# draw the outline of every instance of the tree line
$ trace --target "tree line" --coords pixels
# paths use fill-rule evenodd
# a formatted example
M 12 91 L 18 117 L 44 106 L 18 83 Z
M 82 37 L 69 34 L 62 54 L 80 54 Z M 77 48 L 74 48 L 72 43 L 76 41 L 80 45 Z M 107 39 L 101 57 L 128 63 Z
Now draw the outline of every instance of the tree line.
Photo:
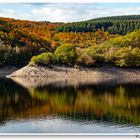
M 139 58 L 140 54 L 139 48 L 140 40 L 140 30 L 134 28 L 139 28 L 139 16 L 126 16 L 124 17 L 109 17 L 112 21 L 105 18 L 95 19 L 96 23 L 101 23 L 96 25 L 92 20 L 87 23 L 83 22 L 75 23 L 66 23 L 68 24 L 61 23 L 39 22 L 30 21 L 24 20 L 17 20 L 9 18 L 0 18 L 0 66 L 9 65 L 13 65 L 17 66 L 21 65 L 25 65 L 29 63 L 40 65 L 56 64 L 74 65 L 94 66 L 99 62 L 112 64 L 116 66 L 127 67 L 140 67 L 140 62 Z M 65 31 L 61 32 L 57 31 L 59 27 L 60 28 L 65 26 L 67 30 L 67 25 L 78 25 L 83 25 L 79 27 L 79 31 Z M 87 32 L 87 26 L 90 30 L 90 24 L 95 25 L 96 29 Z M 120 35 L 124 30 L 127 34 L 124 36 Z M 77 26 L 72 26 L 71 30 L 72 29 L 76 29 Z M 120 24 L 124 22 L 126 24 Z M 72 60 L 70 59 L 72 54 Z M 104 30 L 107 28 L 109 30 Z M 104 26 L 105 28 L 101 27 Z
M 56 32 L 93 32 L 97 30 L 98 29 L 102 29 L 110 33 L 111 34 L 117 34 L 124 35 L 135 30 L 140 29 L 140 15 L 130 15 L 128 16 L 123 16 L 107 17 L 94 19 L 86 21 L 80 22 L 67 23 L 57 27 L 56 30 Z

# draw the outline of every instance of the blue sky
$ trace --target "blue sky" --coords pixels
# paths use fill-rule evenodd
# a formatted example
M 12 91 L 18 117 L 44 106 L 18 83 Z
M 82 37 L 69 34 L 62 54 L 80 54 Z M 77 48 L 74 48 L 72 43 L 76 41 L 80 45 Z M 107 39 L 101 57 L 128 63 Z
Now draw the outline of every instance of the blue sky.
M 140 3 L 124 3 L 119 4 L 111 3 L 94 3 L 74 4 L 65 4 L 61 3 L 57 4 L 50 4 L 45 3 L 35 4 L 30 3 L 26 4 L 20 4 L 22 3 L 18 4 L 0 4 L 0 17 L 7 17 L 19 19 L 33 20 L 36 21 L 42 21 L 44 20 L 54 22 L 69 22 L 86 20 L 99 17 L 111 16 L 120 15 L 140 14 Z

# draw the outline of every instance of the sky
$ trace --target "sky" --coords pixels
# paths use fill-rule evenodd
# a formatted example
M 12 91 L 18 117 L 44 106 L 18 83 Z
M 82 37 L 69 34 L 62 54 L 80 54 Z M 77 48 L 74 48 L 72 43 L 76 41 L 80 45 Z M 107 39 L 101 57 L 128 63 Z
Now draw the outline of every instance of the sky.
M 39 21 L 61 22 L 73 22 L 87 20 L 95 18 L 108 16 L 125 15 L 131 15 L 140 14 L 140 3 L 116 3 L 118 4 L 112 3 L 85 3 L 81 4 L 77 3 L 71 4 L 73 3 L 67 4 L 69 3 L 62 4 L 64 3 L 52 3 L 54 4 L 48 3 L 35 3 L 21 4 L 23 3 L 17 4 L 19 3 L 3 4 L 1 2 L 0 7 L 0 17 L 7 17 L 11 18 L 28 20 Z

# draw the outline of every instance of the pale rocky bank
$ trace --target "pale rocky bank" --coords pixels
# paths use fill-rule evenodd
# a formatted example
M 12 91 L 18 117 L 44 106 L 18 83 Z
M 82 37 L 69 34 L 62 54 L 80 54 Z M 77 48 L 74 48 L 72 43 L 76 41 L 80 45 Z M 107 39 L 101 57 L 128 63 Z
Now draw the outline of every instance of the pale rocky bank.
M 42 86 L 48 84 L 55 83 L 59 85 L 74 85 L 96 83 L 104 82 L 108 81 L 122 82 L 140 82 L 140 69 L 128 68 L 118 68 L 110 66 L 106 66 L 91 68 L 87 68 L 83 67 L 79 68 L 54 66 L 47 67 L 31 66 L 28 65 L 18 70 L 7 76 L 25 87 L 31 87 Z

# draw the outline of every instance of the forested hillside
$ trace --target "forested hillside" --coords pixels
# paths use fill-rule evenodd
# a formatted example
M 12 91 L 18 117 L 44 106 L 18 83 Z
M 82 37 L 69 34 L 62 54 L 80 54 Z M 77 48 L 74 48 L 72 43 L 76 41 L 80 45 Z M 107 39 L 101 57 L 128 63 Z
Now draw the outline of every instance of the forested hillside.
M 37 22 L 27 21 L 17 20 L 6 18 L 0 18 L 0 65 L 7 64 L 16 65 L 20 65 L 27 64 L 30 58 L 34 55 L 41 53 L 45 51 L 49 51 L 51 46 L 50 42 L 43 38 L 42 36 L 48 35 L 50 31 L 51 32 L 57 24 L 53 24 L 45 22 Z
M 76 65 L 81 66 L 94 66 L 98 63 L 106 63 L 111 64 L 115 66 L 122 67 L 139 67 L 140 65 L 140 29 L 136 31 L 128 34 L 124 36 L 120 36 L 112 38 L 102 43 L 87 47 L 83 48 L 74 44 L 65 44 L 58 47 L 56 49 L 53 54 L 49 52 L 43 53 L 37 56 L 32 57 L 30 64 L 42 65 L 57 64 L 61 64 L 70 65 L 72 66 L 76 64 Z
M 86 21 L 80 22 L 70 23 L 64 24 L 60 26 L 56 29 L 56 31 L 61 32 L 92 32 L 97 30 L 98 29 L 102 29 L 110 33 L 111 34 L 119 34 L 124 35 L 135 30 L 140 29 L 140 15 L 130 15 L 128 16 L 123 16 L 107 17 L 94 19 Z
M 124 16 L 110 17 L 100 18 L 82 22 L 72 23 L 61 23 L 39 22 L 12 19 L 8 18 L 0 18 L 0 66 L 8 65 L 12 65 L 16 66 L 25 65 L 29 63 L 39 65 L 57 64 L 62 65 L 62 64 L 71 66 L 76 65 L 89 66 L 93 66 L 97 63 L 108 63 L 112 64 L 116 66 L 127 67 L 140 67 L 140 30 L 138 30 L 140 27 L 140 15 L 136 16 Z M 128 35 L 121 36 L 126 33 Z M 132 31 L 132 33 L 128 33 Z
M 80 45 L 80 47 L 87 47 L 100 42 L 103 42 L 109 38 L 111 36 L 106 32 L 102 31 L 98 31 L 95 33 L 70 33 L 60 32 L 56 33 L 55 29 L 63 23 L 38 22 L 28 21 L 18 20 L 6 18 L 0 18 L 0 65 L 23 65 L 27 64 L 32 56 L 48 51 L 53 51 L 59 46 L 66 43 L 71 43 L 76 45 Z

